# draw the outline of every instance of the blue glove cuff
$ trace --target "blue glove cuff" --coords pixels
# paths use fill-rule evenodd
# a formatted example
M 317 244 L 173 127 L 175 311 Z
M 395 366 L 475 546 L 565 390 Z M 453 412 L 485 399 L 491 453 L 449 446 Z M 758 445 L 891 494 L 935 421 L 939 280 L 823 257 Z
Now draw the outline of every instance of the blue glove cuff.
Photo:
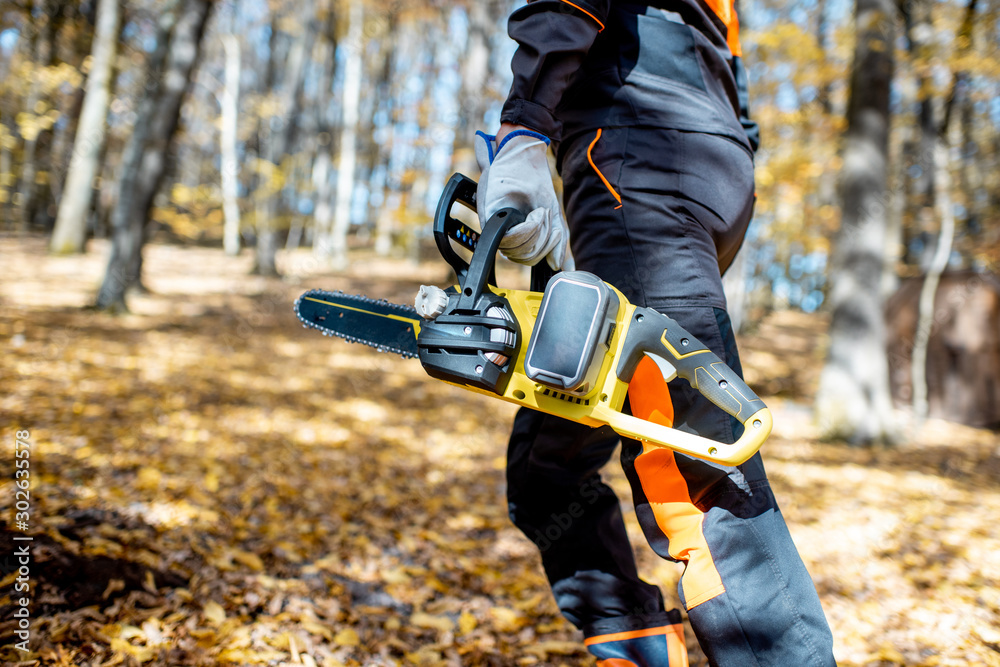
M 544 142 L 547 147 L 550 143 L 550 139 L 547 137 L 535 131 L 524 129 L 515 130 L 506 135 L 504 139 L 497 148 L 497 155 L 507 143 L 509 141 L 515 137 L 520 136 L 529 136 L 540 140 Z
M 495 135 L 489 135 L 481 131 L 476 131 L 475 135 L 484 139 L 488 151 L 488 155 L 490 164 L 494 161 L 495 155 L 493 149 L 493 145 L 495 141 L 496 137 Z
M 528 136 L 543 141 L 547 147 L 550 145 L 550 139 L 540 133 L 531 130 L 523 129 L 513 131 L 506 135 L 494 153 L 493 146 L 496 139 L 496 135 L 489 135 L 481 131 L 477 131 L 476 135 L 484 139 L 487 147 L 490 165 L 492 164 L 495 158 L 506 144 L 510 140 L 518 136 Z

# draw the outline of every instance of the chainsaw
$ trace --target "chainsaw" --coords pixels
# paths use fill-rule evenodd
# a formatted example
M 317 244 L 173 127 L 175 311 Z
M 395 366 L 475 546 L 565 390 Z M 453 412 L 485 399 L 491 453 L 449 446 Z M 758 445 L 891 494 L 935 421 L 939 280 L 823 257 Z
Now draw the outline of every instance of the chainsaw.
M 620 435 L 724 465 L 738 465 L 751 457 L 769 436 L 773 423 L 769 409 L 726 363 L 669 317 L 650 308 L 634 306 L 615 287 L 584 271 L 552 272 L 544 261 L 533 267 L 529 291 L 498 287 L 494 259 L 505 232 L 524 220 L 524 214 L 510 207 L 491 215 L 479 232 L 451 215 L 456 202 L 476 212 L 476 182 L 457 173 L 449 181 L 438 203 L 433 229 L 436 246 L 457 275 L 458 284 L 446 289 L 422 287 L 422 309 L 344 293 L 310 289 L 297 299 L 294 310 L 303 324 L 326 334 L 419 360 L 427 374 L 444 382 L 593 427 L 609 426 Z M 672 411 L 665 391 L 663 409 L 638 413 L 634 397 L 629 410 L 623 410 L 631 385 L 651 376 L 662 385 L 680 377 L 745 427 L 737 442 L 728 444 L 672 428 Z M 468 261 L 455 251 L 455 244 L 473 252 Z

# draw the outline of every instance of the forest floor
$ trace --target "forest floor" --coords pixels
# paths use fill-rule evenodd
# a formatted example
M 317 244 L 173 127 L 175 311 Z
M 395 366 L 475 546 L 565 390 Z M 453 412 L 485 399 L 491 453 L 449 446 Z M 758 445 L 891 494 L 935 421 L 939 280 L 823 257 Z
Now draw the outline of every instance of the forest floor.
M 130 298 L 131 314 L 113 317 L 87 310 L 103 272 L 109 247 L 96 240 L 83 257 L 49 258 L 43 238 L 0 236 L 0 434 L 0 528 L 5 552 L 0 557 L 0 662 L 53 665 L 593 665 L 573 627 L 561 618 L 548 591 L 535 548 L 507 520 L 504 496 L 504 443 L 514 407 L 428 379 L 419 364 L 303 330 L 292 314 L 292 300 L 306 288 L 338 289 L 408 303 L 420 282 L 446 283 L 444 263 L 377 259 L 360 250 L 346 272 L 323 272 L 306 251 L 283 255 L 284 280 L 248 277 L 252 257 L 227 258 L 219 250 L 151 244 L 145 254 L 147 293 Z M 775 431 L 764 450 L 772 485 L 831 621 L 840 665 L 1000 665 L 1000 435 L 934 420 L 897 448 L 857 448 L 817 440 L 809 409 L 825 346 L 823 317 L 775 312 L 741 342 L 748 379 L 775 411 Z M 15 431 L 30 432 L 31 653 L 16 651 L 14 545 L 14 467 Z M 627 481 L 614 461 L 604 473 L 621 498 L 643 577 L 658 584 L 675 604 L 679 566 L 657 558 L 643 541 L 630 504 Z M 688 626 L 691 665 L 706 664 Z M 501 281 L 522 277 L 510 268 Z

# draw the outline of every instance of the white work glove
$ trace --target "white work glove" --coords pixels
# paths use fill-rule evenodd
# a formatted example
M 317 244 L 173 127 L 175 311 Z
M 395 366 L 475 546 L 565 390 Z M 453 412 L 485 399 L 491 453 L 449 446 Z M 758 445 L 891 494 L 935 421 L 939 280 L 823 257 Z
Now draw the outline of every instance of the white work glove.
M 548 141 L 543 135 L 527 130 L 515 130 L 507 135 L 498 148 L 495 137 L 481 132 L 476 132 L 475 153 L 482 173 L 477 190 L 477 212 L 483 225 L 496 211 L 510 206 L 527 213 L 525 221 L 511 228 L 500 241 L 500 252 L 515 263 L 535 265 L 544 257 L 553 270 L 573 270 L 574 262 L 568 248 L 569 230 L 562 214 L 559 200 L 554 189 L 547 159 Z

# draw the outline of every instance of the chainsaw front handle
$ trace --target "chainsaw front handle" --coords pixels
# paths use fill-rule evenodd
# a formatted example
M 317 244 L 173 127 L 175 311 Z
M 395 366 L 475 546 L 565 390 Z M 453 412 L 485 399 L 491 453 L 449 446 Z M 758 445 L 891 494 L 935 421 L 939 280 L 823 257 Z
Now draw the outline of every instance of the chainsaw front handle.
M 668 448 L 681 453 L 720 464 L 734 466 L 743 463 L 755 454 L 765 442 L 771 431 L 773 423 L 770 411 L 765 407 L 749 419 L 743 435 L 733 444 L 720 443 L 707 438 L 637 418 L 624 413 L 601 408 L 595 409 L 594 414 L 598 421 L 608 424 L 619 435 Z
M 641 358 L 646 355 L 656 362 L 667 382 L 678 376 L 682 377 L 711 402 L 738 420 L 745 428 L 743 436 L 734 445 L 722 445 L 728 453 L 726 458 L 746 460 L 746 451 L 751 450 L 750 455 L 760 447 L 769 435 L 772 424 L 770 412 L 762 400 L 749 388 L 741 377 L 712 351 L 670 317 L 649 308 L 636 307 L 630 317 L 627 333 L 621 347 L 616 373 L 623 382 L 630 381 Z M 719 457 L 720 444 L 704 439 L 704 453 Z

